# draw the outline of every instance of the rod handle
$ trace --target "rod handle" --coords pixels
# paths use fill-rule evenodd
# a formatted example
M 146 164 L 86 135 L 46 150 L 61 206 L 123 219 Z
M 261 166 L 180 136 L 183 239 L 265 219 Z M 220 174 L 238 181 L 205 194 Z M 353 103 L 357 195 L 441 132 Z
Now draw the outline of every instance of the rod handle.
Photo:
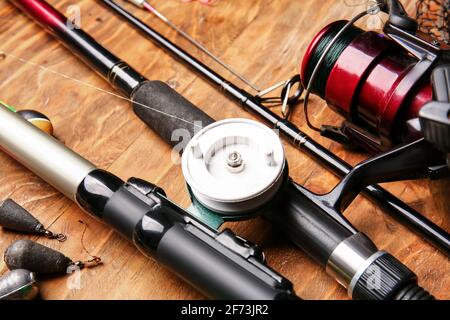
M 194 226 L 189 224 L 185 225 L 176 224 L 165 233 L 158 246 L 157 253 L 159 260 L 207 296 L 215 299 L 252 300 L 285 300 L 298 299 L 293 292 L 292 284 L 285 279 L 281 278 L 272 271 L 267 270 L 263 261 L 255 264 L 249 262 L 256 259 L 252 257 L 245 259 L 230 252 L 225 248 L 215 239 L 207 237 Z M 275 278 L 269 275 L 272 274 Z
M 163 82 L 159 81 L 144 81 L 132 94 L 133 105 L 134 111 L 139 118 L 162 137 L 167 143 L 174 147 L 179 146 L 181 151 L 195 134 L 204 127 L 214 122 L 214 120 L 169 86 Z

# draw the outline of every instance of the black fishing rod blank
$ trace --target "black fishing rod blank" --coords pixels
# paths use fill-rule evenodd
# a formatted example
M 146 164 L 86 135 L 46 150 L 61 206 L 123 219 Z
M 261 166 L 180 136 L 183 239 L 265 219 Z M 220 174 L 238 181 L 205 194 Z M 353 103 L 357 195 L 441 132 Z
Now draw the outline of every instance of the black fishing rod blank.
M 141 32 L 157 45 L 184 63 L 217 87 L 228 96 L 249 111 L 263 119 L 274 128 L 279 130 L 296 148 L 303 151 L 337 175 L 343 177 L 353 169 L 350 165 L 309 137 L 291 122 L 281 117 L 262 104 L 260 98 L 245 91 L 226 79 L 156 31 L 112 0 L 101 0 L 101 2 Z M 442 251 L 448 256 L 450 255 L 450 237 L 448 233 L 402 201 L 378 185 L 371 185 L 364 188 L 364 193 L 390 215 L 416 232 Z
M 85 159 L 33 125 L 17 114 L 1 106 L 0 111 L 0 148 L 64 194 L 93 216 L 102 220 L 135 244 L 144 254 L 162 263 L 201 292 L 210 298 L 223 299 L 296 299 L 291 283 L 266 265 L 262 251 L 254 245 L 226 230 L 219 232 L 194 219 L 185 211 L 166 198 L 163 190 L 152 184 L 141 179 L 131 178 L 126 182 L 106 171 L 101 170 Z
M 66 17 L 46 2 L 41 0 L 9 0 L 16 6 L 31 17 L 51 34 L 58 38 L 67 48 L 85 62 L 112 85 L 132 101 L 133 110 L 140 119 L 159 134 L 165 141 L 172 145 L 176 145 L 179 141 L 173 141 L 171 127 L 185 128 L 192 134 L 198 130 L 198 126 L 210 124 L 197 121 L 208 117 L 199 109 L 194 106 L 166 84 L 162 82 L 148 80 L 128 64 L 117 57 L 97 42 L 89 35 L 81 29 L 69 23 Z

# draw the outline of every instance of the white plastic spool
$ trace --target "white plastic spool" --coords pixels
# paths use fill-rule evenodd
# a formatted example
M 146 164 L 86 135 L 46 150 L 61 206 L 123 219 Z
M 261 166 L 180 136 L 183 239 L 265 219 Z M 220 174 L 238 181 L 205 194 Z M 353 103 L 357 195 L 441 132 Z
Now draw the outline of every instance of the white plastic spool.
M 214 212 L 230 215 L 239 215 L 256 209 L 267 203 L 279 190 L 283 182 L 286 163 L 284 149 L 276 133 L 264 125 L 252 120 L 242 119 L 228 119 L 213 123 L 196 134 L 187 146 L 182 157 L 182 168 L 185 179 L 193 194 L 200 203 Z

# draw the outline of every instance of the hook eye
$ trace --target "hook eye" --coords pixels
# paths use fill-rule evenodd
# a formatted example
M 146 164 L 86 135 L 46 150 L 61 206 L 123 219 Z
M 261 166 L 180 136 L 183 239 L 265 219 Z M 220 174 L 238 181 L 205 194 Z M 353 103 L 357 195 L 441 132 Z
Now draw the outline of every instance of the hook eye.
M 297 104 L 303 94 L 304 88 L 301 82 L 301 78 L 299 74 L 297 74 L 288 81 L 284 86 L 281 92 L 281 98 L 282 102 L 285 98 L 287 94 L 291 94 L 288 92 L 288 88 L 291 88 L 289 91 L 292 91 L 293 86 L 298 85 L 298 87 L 296 91 L 288 98 L 287 104 L 291 107 Z

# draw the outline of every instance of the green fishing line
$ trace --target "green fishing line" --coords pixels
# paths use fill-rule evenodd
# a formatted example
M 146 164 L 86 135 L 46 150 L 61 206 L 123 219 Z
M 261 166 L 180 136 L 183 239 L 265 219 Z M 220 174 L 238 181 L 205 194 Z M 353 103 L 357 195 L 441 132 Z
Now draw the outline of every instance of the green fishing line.
M 0 104 L 4 106 L 14 112 L 17 112 L 13 107 L 4 102 L 0 100 Z
M 336 62 L 342 53 L 357 36 L 363 33 L 364 31 L 352 25 L 334 44 L 326 56 L 319 69 L 317 76 L 312 84 L 312 91 L 324 99 L 328 78 Z M 314 69 L 328 45 L 348 21 L 339 21 L 334 24 L 330 28 L 323 36 L 312 55 L 307 68 L 305 81 L 308 82 Z

